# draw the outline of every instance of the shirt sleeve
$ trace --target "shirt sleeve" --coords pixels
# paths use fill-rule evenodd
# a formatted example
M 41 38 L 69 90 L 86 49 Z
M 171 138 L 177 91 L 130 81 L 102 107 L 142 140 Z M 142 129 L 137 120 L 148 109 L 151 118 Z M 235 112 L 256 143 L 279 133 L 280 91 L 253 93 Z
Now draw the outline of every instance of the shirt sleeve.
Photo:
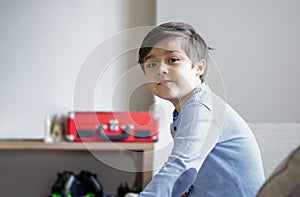
M 176 197 L 180 196 L 189 189 L 196 179 L 198 172 L 205 159 L 216 143 L 219 136 L 217 131 L 216 133 L 216 123 L 213 119 L 212 114 L 212 110 L 203 104 L 192 102 L 186 105 L 181 111 L 177 121 L 178 121 L 176 131 L 174 131 L 174 142 L 172 150 L 168 160 L 154 177 L 144 190 L 140 193 L 139 197 L 152 197 L 157 196 L 172 197 Z

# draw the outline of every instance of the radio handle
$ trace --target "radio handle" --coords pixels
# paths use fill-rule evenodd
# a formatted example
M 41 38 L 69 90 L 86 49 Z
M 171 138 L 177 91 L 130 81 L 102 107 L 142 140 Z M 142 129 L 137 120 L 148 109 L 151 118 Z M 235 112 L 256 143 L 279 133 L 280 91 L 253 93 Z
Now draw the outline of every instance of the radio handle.
M 131 127 L 128 125 L 124 126 L 124 127 L 125 128 L 121 129 L 123 133 L 119 135 L 106 135 L 104 132 L 104 130 L 106 127 L 102 125 L 98 125 L 96 131 L 97 129 L 98 136 L 107 141 L 119 141 L 127 139 L 129 136 Z

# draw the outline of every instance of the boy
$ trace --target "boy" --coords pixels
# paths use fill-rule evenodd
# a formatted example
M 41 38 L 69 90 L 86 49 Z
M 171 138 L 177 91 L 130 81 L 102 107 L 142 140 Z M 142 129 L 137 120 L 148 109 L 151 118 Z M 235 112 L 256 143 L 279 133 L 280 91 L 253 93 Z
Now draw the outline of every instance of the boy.
M 171 102 L 175 107 L 171 129 L 174 142 L 173 148 L 168 160 L 147 186 L 138 196 L 143 197 L 178 197 L 183 195 L 187 196 L 223 196 L 238 197 L 247 196 L 251 197 L 255 196 L 264 180 L 264 175 L 259 148 L 250 129 L 242 118 L 227 104 L 213 93 L 205 82 L 209 49 L 204 41 L 189 24 L 170 22 L 161 25 L 151 30 L 144 39 L 139 52 L 139 62 L 146 76 L 148 87 L 155 95 Z

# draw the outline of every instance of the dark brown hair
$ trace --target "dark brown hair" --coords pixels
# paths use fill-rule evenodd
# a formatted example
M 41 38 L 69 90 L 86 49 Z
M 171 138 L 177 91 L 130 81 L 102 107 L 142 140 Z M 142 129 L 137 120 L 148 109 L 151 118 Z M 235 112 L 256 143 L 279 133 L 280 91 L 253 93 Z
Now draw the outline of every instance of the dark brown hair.
M 192 62 L 193 66 L 199 63 L 202 58 L 208 62 L 208 53 L 210 48 L 207 46 L 204 40 L 194 29 L 191 25 L 186 23 L 180 22 L 169 22 L 160 25 L 156 27 L 147 34 L 143 41 L 141 46 L 139 50 L 139 58 L 138 62 L 139 62 L 144 72 L 143 62 L 145 62 L 145 58 L 152 49 L 154 45 L 166 39 L 178 38 L 179 37 L 183 39 L 183 44 L 182 48 L 185 52 Z M 207 65 L 204 71 L 200 78 L 203 82 L 205 80 L 205 76 L 207 72 Z

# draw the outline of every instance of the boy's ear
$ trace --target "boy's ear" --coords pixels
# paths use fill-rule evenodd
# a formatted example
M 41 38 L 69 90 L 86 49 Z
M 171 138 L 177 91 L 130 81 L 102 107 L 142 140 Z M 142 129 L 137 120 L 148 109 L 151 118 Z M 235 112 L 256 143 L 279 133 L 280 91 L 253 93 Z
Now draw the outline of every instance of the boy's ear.
M 206 60 L 205 59 L 201 59 L 199 63 L 198 64 L 197 66 L 196 64 L 197 74 L 197 75 L 201 76 L 204 72 L 206 65 Z

